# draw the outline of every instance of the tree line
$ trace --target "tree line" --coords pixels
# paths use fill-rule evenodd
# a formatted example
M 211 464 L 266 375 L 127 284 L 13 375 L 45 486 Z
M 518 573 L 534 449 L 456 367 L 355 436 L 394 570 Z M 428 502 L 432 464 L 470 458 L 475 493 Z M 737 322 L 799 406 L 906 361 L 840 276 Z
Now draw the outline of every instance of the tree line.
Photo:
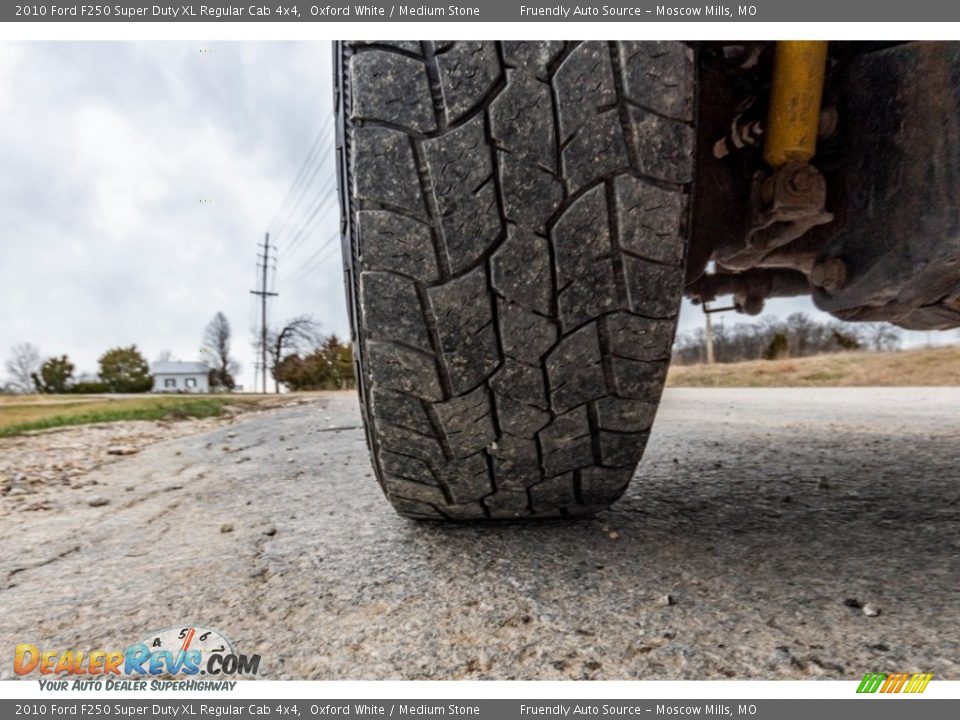
M 144 393 L 153 389 L 153 379 L 150 364 L 135 344 L 111 349 L 99 356 L 96 378 L 77 377 L 75 365 L 66 354 L 44 357 L 33 343 L 21 343 L 12 347 L 5 363 L 7 378 L 0 391 L 11 393 Z M 342 342 L 334 335 L 326 336 L 321 333 L 319 324 L 308 316 L 299 316 L 269 331 L 267 352 L 269 369 L 277 393 L 282 387 L 292 390 L 340 389 L 354 386 L 351 346 Z M 236 379 L 241 367 L 233 355 L 231 326 L 224 313 L 218 311 L 203 332 L 202 362 L 206 365 L 209 388 L 214 392 L 234 391 L 237 387 Z M 173 358 L 167 350 L 158 356 L 157 361 L 169 361 Z M 259 339 L 254 346 L 259 352 Z
M 774 317 L 750 323 L 739 323 L 729 326 L 715 322 L 712 332 L 715 362 L 727 363 L 763 359 L 771 360 L 794 357 L 803 357 L 828 353 L 863 350 L 886 352 L 898 349 L 903 341 L 900 331 L 888 323 L 849 324 L 838 321 L 820 322 L 799 311 L 782 320 Z M 674 361 L 684 365 L 706 362 L 706 329 L 699 328 L 693 331 L 678 334 L 673 349 Z
M 134 393 L 147 392 L 152 388 L 153 382 L 148 362 L 135 345 L 108 350 L 98 360 L 99 369 L 96 380 L 80 379 L 75 378 L 75 365 L 66 354 L 43 359 L 38 349 L 29 342 L 14 346 L 5 364 L 8 380 L 4 388 L 7 392 L 24 393 Z

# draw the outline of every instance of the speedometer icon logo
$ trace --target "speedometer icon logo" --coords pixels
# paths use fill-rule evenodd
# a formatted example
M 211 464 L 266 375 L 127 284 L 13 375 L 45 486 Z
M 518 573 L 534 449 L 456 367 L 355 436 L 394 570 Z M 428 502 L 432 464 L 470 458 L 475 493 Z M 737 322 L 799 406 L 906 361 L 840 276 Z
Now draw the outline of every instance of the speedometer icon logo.
M 202 667 L 206 667 L 209 657 L 214 654 L 225 655 L 235 655 L 233 645 L 223 634 L 214 629 L 196 625 L 192 626 L 170 627 L 150 633 L 142 642 L 153 652 L 169 651 L 175 656 L 182 656 L 191 651 L 200 652 L 200 661 L 196 664 Z M 200 674 L 206 673 L 201 669 Z

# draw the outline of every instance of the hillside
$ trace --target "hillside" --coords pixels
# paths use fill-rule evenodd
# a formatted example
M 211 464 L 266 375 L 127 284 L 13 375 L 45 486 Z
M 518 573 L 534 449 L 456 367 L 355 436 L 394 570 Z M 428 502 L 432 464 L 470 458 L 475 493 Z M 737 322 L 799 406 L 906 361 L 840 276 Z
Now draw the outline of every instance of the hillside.
M 856 352 L 829 354 L 803 358 L 768 361 L 762 360 L 727 364 L 672 366 L 668 376 L 668 386 L 679 387 L 805 387 L 873 386 L 960 386 L 960 347 L 940 347 L 884 353 Z

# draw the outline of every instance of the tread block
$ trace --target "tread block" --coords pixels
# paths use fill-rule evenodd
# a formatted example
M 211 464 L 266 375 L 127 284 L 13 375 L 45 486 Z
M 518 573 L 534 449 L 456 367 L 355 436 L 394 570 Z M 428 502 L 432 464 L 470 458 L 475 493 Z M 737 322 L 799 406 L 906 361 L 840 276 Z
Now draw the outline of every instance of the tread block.
M 490 479 L 487 461 L 482 452 L 463 459 L 448 463 L 437 470 L 438 474 L 444 484 L 447 488 L 454 503 L 460 504 L 478 500 L 491 493 L 494 489 Z
M 632 359 L 648 361 L 669 360 L 671 353 L 675 328 L 673 319 L 652 319 L 623 312 L 613 314 L 605 318 L 606 327 L 611 351 L 615 354 Z
M 682 268 L 660 265 L 624 255 L 623 264 L 630 309 L 643 316 L 654 318 L 672 318 L 678 314 L 683 290 L 684 274 Z
M 399 454 L 381 447 L 378 455 L 382 469 L 386 472 L 398 478 L 420 483 L 433 485 L 436 481 L 430 465 L 426 460 L 404 454 Z
M 371 402 L 373 417 L 379 420 L 400 425 L 426 435 L 433 435 L 433 427 L 423 405 L 422 401 L 409 395 L 402 394 L 378 387 L 371 389 Z
M 396 496 L 392 498 L 393 505 L 399 513 L 405 516 L 416 519 L 433 520 L 440 520 L 445 519 L 443 515 L 437 511 L 433 505 L 420 501 Z
M 435 55 L 439 69 L 442 92 L 446 108 L 447 122 L 454 122 L 474 107 L 478 106 L 500 78 L 501 70 L 495 43 L 491 42 L 462 41 L 456 43 L 443 53 Z
M 360 274 L 359 283 L 360 298 L 363 309 L 363 320 L 367 338 L 395 341 L 414 346 L 429 352 L 430 342 L 424 320 L 420 302 L 414 282 L 406 278 L 387 272 L 364 271 Z
M 442 429 L 451 451 L 458 458 L 463 458 L 473 454 L 489 446 L 496 438 L 496 431 L 493 424 L 490 394 L 486 387 L 480 386 L 468 393 L 434 405 Z
M 561 292 L 558 299 L 561 322 L 564 332 L 598 316 L 616 309 L 620 306 L 615 278 L 615 269 L 612 259 L 607 258 L 596 262 L 591 266 L 583 270 L 576 280 L 570 282 Z
M 562 52 L 565 43 L 561 41 L 501 41 L 505 62 L 514 67 L 517 72 L 528 72 L 533 71 L 541 75 L 545 75 L 548 68 L 555 58 Z
M 596 401 L 595 407 L 598 426 L 603 429 L 624 432 L 637 432 L 648 429 L 652 425 L 657 409 L 657 401 L 653 400 L 622 398 L 611 396 Z
M 555 222 L 552 232 L 552 238 L 556 256 L 558 283 L 563 287 L 574 281 L 599 260 L 609 257 L 611 253 L 611 247 L 605 190 L 602 184 L 584 193 L 571 204 Z
M 557 99 L 561 142 L 565 142 L 584 125 L 588 119 L 598 114 L 600 108 L 611 106 L 617 101 L 609 47 L 606 42 L 592 41 L 579 44 L 565 59 L 555 73 L 554 84 Z
M 500 394 L 495 393 L 495 401 L 498 423 L 502 431 L 518 437 L 529 438 L 535 437 L 536 433 L 543 428 L 550 422 L 551 416 L 549 412 Z
M 485 504 L 490 512 L 490 516 L 495 519 L 514 519 L 528 516 L 530 503 L 526 492 L 514 492 L 502 490 L 484 499 Z
M 557 325 L 551 319 L 530 311 L 523 307 L 500 298 L 497 302 L 501 342 L 505 355 L 525 363 L 538 365 L 541 359 L 556 343 L 558 335 Z
M 577 504 L 576 499 L 573 472 L 564 475 L 553 477 L 538 483 L 530 487 L 530 493 L 533 511 L 548 510 Z
M 423 141 L 422 145 L 430 175 L 433 193 L 440 214 L 448 261 L 455 273 L 472 263 L 485 252 L 502 233 L 502 224 L 495 186 L 492 181 L 493 169 L 492 156 L 485 137 L 482 114 L 467 123 L 436 138 Z
M 475 521 L 479 519 L 488 517 L 481 502 L 469 502 L 469 503 L 450 505 L 443 505 L 442 510 L 445 517 L 455 521 Z
M 518 225 L 541 234 L 546 234 L 546 222 L 561 205 L 563 198 L 563 183 L 557 176 L 540 167 L 528 164 L 508 153 L 500 152 L 499 157 L 500 181 L 503 198 L 503 206 L 505 217 Z
M 548 476 L 556 476 L 583 466 L 592 460 L 592 448 L 591 431 L 586 406 L 581 406 L 557 417 L 538 434 L 543 456 L 543 465 Z
M 597 178 L 617 171 L 629 169 L 630 165 L 618 112 L 615 108 L 593 118 L 588 119 L 562 152 L 563 169 L 569 192 L 573 193 Z
M 618 43 L 620 60 L 623 76 L 624 95 L 627 99 L 661 115 L 688 122 L 692 120 L 694 103 L 694 50 L 680 41 L 623 41 Z
M 437 464 L 447 461 L 440 445 L 432 433 L 428 434 L 419 433 L 394 423 L 392 420 L 377 420 L 376 425 L 378 433 L 380 447 L 382 451 L 389 451 L 399 455 L 417 458 L 427 463 Z M 397 471 L 396 474 L 403 476 L 405 473 Z
M 353 157 L 353 175 L 355 194 L 358 199 L 384 203 L 404 208 L 422 215 L 424 209 L 416 163 L 409 137 L 397 130 L 375 127 L 357 128 L 354 134 L 355 150 Z
M 372 381 L 386 388 L 402 391 L 429 400 L 441 400 L 443 395 L 434 359 L 420 352 L 386 342 L 366 341 L 367 364 Z
M 687 196 L 681 193 L 669 191 L 629 175 L 620 175 L 614 182 L 618 221 L 620 248 L 646 258 L 667 264 L 679 266 L 683 264 L 685 243 L 682 233 L 681 222 L 686 214 Z
M 492 256 L 491 265 L 492 284 L 500 295 L 517 304 L 545 314 L 551 313 L 553 288 L 550 266 L 550 254 L 549 243 L 546 239 L 520 228 L 510 227 L 506 239 Z
M 518 159 L 531 164 L 538 164 L 552 171 L 557 172 L 556 141 L 553 114 L 553 104 L 550 85 L 532 76 L 514 73 L 508 84 L 491 104 L 489 111 L 491 133 L 498 146 L 507 150 Z
M 364 210 L 357 214 L 360 250 L 360 260 L 363 268 L 392 270 L 428 283 L 438 278 L 438 272 L 435 250 L 430 226 L 398 213 L 381 210 Z
M 614 356 L 611 360 L 612 370 L 616 394 L 622 397 L 649 400 L 654 400 L 660 397 L 668 366 L 668 362 L 643 362 Z
M 518 362 L 508 357 L 490 380 L 490 386 L 496 393 L 539 408 L 547 409 L 549 405 L 544 384 L 543 374 L 540 366 L 532 366 Z
M 694 130 L 690 125 L 677 121 L 667 119 L 632 106 L 628 109 L 632 127 L 639 173 L 665 182 L 681 184 L 690 182 L 693 177 L 693 156 L 695 144 Z
M 533 483 L 541 479 L 542 473 L 538 463 L 538 457 L 536 443 L 533 439 L 516 437 L 505 433 L 491 449 L 495 481 L 498 490 L 521 491 Z
M 561 339 L 557 346 L 546 359 L 546 366 L 549 382 L 551 406 L 557 412 L 562 413 L 574 407 L 608 394 L 604 376 L 597 323 L 590 323 Z
M 440 341 L 443 358 L 454 392 L 460 394 L 475 387 L 495 370 L 501 361 L 493 321 L 490 294 L 488 290 L 484 268 L 478 267 L 464 275 L 439 286 L 432 287 L 427 291 Z
M 483 115 L 479 115 L 468 122 L 435 138 L 424 140 L 422 146 L 432 183 L 434 196 L 441 215 L 448 214 L 455 210 L 464 197 L 468 197 L 492 175 L 491 153 L 484 135 Z
M 353 55 L 350 60 L 353 92 L 352 103 L 352 119 L 357 120 L 379 120 L 401 125 L 419 133 L 426 133 L 436 128 L 432 96 L 427 72 L 422 62 L 393 52 L 376 50 Z
M 452 272 L 459 272 L 473 263 L 493 246 L 503 232 L 502 222 L 494 184 L 491 180 L 475 193 L 464 197 L 455 210 L 441 218 L 441 223 L 446 255 Z
M 606 506 L 613 503 L 622 496 L 634 473 L 634 468 L 614 468 L 592 467 L 580 470 L 580 482 L 581 496 L 585 504 L 589 506 Z
M 386 473 L 383 479 L 384 490 L 392 500 L 396 497 L 441 505 L 445 503 L 445 496 L 439 487 L 413 481 Z
M 599 442 L 601 462 L 608 466 L 632 466 L 637 464 L 641 459 L 649 434 L 644 432 L 636 433 L 618 433 L 602 431 L 599 434 Z

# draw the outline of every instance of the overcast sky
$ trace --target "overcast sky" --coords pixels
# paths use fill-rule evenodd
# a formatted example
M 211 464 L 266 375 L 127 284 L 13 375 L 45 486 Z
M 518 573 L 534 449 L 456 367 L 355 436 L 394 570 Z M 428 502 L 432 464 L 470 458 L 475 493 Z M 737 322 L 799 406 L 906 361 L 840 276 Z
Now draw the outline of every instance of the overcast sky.
M 198 359 L 204 325 L 221 309 L 233 325 L 243 385 L 251 387 L 253 364 L 250 330 L 257 246 L 269 226 L 317 136 L 327 126 L 318 157 L 333 143 L 329 43 L 0 43 L 0 357 L 16 342 L 34 342 L 44 355 L 68 353 L 80 372 L 96 372 L 98 356 L 111 347 L 136 343 L 150 360 L 165 349 L 181 360 Z M 332 152 L 323 168 L 277 239 L 282 253 L 276 283 L 281 294 L 271 308 L 275 320 L 311 312 L 327 332 L 348 333 L 339 257 L 334 245 L 314 255 L 337 228 L 337 209 L 318 213 L 311 230 L 286 252 L 334 165 Z M 313 256 L 314 272 L 295 274 Z
M 280 248 L 271 316 L 274 321 L 311 313 L 327 333 L 348 334 L 339 252 L 329 240 L 337 231 L 337 208 L 323 204 L 308 227 L 304 223 L 334 176 L 329 43 L 51 42 L 0 44 L 0 309 L 0 358 L 17 342 L 33 342 L 45 356 L 68 353 L 80 372 L 96 373 L 98 356 L 111 347 L 136 343 L 150 360 L 166 349 L 177 359 L 198 360 L 203 330 L 212 315 L 222 309 L 234 327 L 234 350 L 242 365 L 241 383 L 252 388 L 254 360 L 251 342 L 254 322 L 257 245 L 269 229 Z M 298 206 L 275 217 L 318 135 L 317 162 L 326 157 Z M 771 302 L 770 312 L 782 317 L 797 309 L 817 314 L 808 299 Z M 680 330 L 701 326 L 702 313 L 685 303 Z M 744 322 L 745 317 L 726 315 L 720 322 Z M 914 333 L 910 344 L 926 342 L 926 335 Z

